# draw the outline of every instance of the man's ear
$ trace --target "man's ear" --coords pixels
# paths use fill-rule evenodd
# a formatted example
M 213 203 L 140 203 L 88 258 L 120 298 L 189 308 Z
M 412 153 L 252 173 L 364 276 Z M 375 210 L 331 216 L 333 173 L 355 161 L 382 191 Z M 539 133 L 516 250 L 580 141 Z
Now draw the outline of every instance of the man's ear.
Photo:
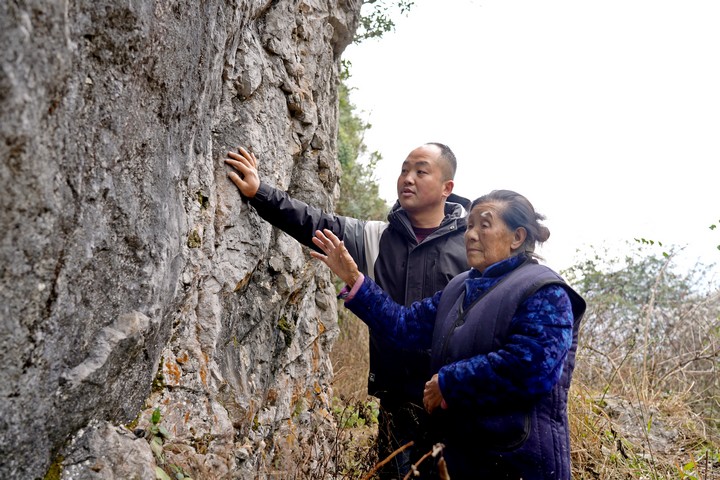
M 443 197 L 446 199 L 451 195 L 454 187 L 454 180 L 448 180 L 444 182 L 443 189 Z
M 513 241 L 510 248 L 514 251 L 522 247 L 527 237 L 527 230 L 523 227 L 519 227 L 515 229 L 514 234 Z

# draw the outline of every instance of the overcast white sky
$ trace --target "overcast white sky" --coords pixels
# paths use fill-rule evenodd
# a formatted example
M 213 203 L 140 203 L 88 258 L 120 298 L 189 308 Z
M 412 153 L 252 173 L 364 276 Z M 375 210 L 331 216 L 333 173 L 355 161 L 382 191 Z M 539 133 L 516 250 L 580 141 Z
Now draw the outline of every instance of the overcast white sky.
M 454 192 L 472 199 L 497 187 L 511 189 L 528 197 L 538 212 L 545 214 L 552 236 L 540 252 L 557 271 L 572 265 L 580 248 L 582 258 L 591 254 L 588 246 L 615 245 L 639 237 L 686 248 L 679 262 L 720 263 L 720 229 L 711 232 L 709 225 L 720 224 L 720 0 L 607 0 L 599 1 L 563 0 L 418 0 L 407 17 L 396 16 L 396 32 L 349 47 L 342 57 L 351 61 L 351 100 L 372 125 L 364 140 L 370 149 L 379 151 L 384 157 L 377 171 L 382 196 L 391 202 L 396 199 L 395 183 L 402 162 L 412 148 L 430 140 L 448 144 L 459 159 Z

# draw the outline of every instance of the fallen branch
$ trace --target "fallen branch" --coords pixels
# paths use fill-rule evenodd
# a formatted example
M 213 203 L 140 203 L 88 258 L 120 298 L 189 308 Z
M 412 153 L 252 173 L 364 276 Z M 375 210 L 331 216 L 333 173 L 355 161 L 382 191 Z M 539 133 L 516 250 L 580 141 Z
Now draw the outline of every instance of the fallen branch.
M 393 452 L 387 457 L 383 460 L 375 465 L 368 473 L 362 480 L 368 480 L 381 468 L 385 465 L 397 455 L 408 448 L 414 445 L 414 441 L 410 441 Z

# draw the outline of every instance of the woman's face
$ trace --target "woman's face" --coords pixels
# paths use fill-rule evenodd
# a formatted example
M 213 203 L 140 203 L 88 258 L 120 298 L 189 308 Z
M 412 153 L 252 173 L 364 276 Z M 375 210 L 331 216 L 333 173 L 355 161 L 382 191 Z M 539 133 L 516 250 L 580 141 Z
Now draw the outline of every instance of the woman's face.
M 500 216 L 502 205 L 490 202 L 476 205 L 468 216 L 468 223 L 465 240 L 468 263 L 472 267 L 482 272 L 491 265 L 512 256 L 516 250 L 522 246 L 526 236 L 525 228 L 520 227 L 514 230 L 510 229 Z

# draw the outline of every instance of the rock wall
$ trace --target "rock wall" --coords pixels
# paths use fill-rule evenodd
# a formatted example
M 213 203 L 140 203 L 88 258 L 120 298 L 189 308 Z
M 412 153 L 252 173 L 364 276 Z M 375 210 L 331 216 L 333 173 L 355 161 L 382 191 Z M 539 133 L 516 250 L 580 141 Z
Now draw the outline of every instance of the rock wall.
M 336 160 L 337 90 L 340 57 L 356 29 L 362 0 L 129 0 L 25 1 L 0 2 L 0 248 L 0 477 L 39 478 L 49 473 L 64 478 L 155 478 L 155 467 L 174 468 L 195 478 L 307 478 L 316 474 L 329 446 L 332 367 L 328 355 L 337 334 L 335 294 L 328 271 L 293 240 L 261 220 L 229 181 L 223 159 L 228 150 L 242 144 L 259 154 L 261 178 L 307 201 L 330 210 L 336 196 L 339 167 Z M 164 432 L 152 446 L 153 428 Z

